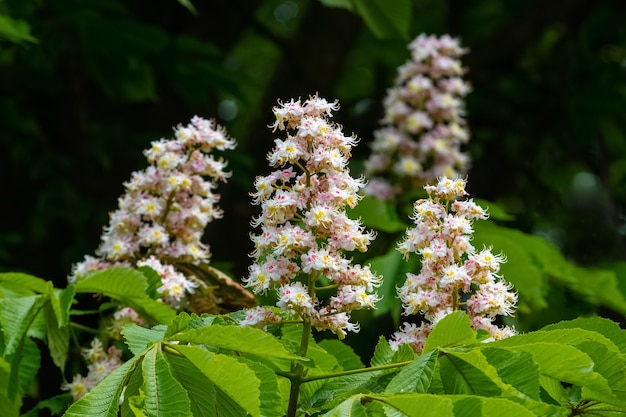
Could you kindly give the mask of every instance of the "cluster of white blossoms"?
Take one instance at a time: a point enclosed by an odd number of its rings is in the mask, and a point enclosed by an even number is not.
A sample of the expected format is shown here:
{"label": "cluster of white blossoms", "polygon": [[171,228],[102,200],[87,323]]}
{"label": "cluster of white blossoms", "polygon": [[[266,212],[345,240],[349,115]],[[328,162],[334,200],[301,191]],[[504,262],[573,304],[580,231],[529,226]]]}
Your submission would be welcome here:
{"label": "cluster of white blossoms", "polygon": [[475,330],[484,329],[496,340],[508,337],[516,333],[512,327],[494,325],[496,316],[509,316],[514,313],[517,301],[517,295],[510,284],[499,275],[500,264],[505,261],[504,255],[494,255],[488,247],[478,251],[471,244],[473,220],[487,218],[486,211],[471,200],[456,200],[466,195],[465,180],[441,177],[436,185],[424,186],[430,198],[418,200],[415,204],[412,218],[416,226],[407,230],[404,238],[398,245],[398,249],[407,259],[411,253],[420,254],[422,266],[419,274],[407,273],[404,285],[396,290],[403,305],[405,315],[421,314],[426,320],[419,326],[413,323],[404,323],[403,329],[393,335],[390,345],[395,349],[401,344],[407,343],[417,352],[421,352],[427,338],[436,322],[453,311],[462,310],[466,311]]}
{"label": "cluster of white blossoms", "polygon": [[71,382],[64,383],[62,389],[69,391],[74,399],[77,400],[83,396],[123,363],[121,357],[122,351],[111,345],[106,351],[103,345],[99,338],[95,338],[91,343],[90,348],[82,348],[82,353],[87,363],[88,371],[88,376],[76,375]]}
{"label": "cluster of white blossoms", "polygon": [[222,217],[222,212],[217,206],[219,196],[213,192],[219,181],[226,181],[231,172],[225,172],[226,162],[221,158],[216,158],[210,153],[215,150],[233,149],[236,143],[228,137],[224,129],[213,122],[196,116],[187,126],[179,125],[174,129],[174,138],[154,141],[144,153],[150,165],[147,169],[133,173],[130,180],[125,183],[126,193],[118,199],[118,209],[110,213],[109,226],[104,229],[100,245],[96,252],[97,256],[86,256],[83,262],[74,265],[69,281],[74,282],[90,272],[109,268],[113,266],[150,266],[161,276],[162,284],[160,290],[164,302],[177,308],[184,304],[186,294],[193,293],[196,284],[182,273],[174,269],[171,264],[175,262],[195,263],[208,261],[210,257],[209,247],[201,239],[207,224],[213,220]]}
{"label": "cluster of white blossoms", "polygon": [[[375,234],[366,232],[360,222],[349,218],[346,213],[346,207],[354,208],[360,198],[359,191],[364,185],[364,179],[351,177],[347,165],[357,138],[344,136],[341,127],[327,120],[339,105],[314,95],[304,102],[292,100],[273,109],[277,121],[271,126],[274,130],[286,131],[286,139],[275,139],[275,146],[267,156],[270,165],[278,169],[269,175],[256,178],[253,203],[261,206],[261,214],[252,221],[252,226],[261,227],[261,234],[250,236],[256,248],[251,256],[255,259],[244,282],[247,287],[257,294],[275,290],[278,295],[277,307],[309,323],[318,330],[330,330],[342,338],[350,331],[358,332],[358,324],[349,321],[352,310],[374,307],[379,298],[374,292],[381,282],[381,278],[373,273],[368,266],[354,265],[343,253],[356,250],[366,251]],[[257,308],[248,311],[242,325],[263,326],[281,318],[269,309]]]}
{"label": "cluster of white blossoms", "polygon": [[[161,277],[160,300],[176,309],[184,309],[189,295],[193,294],[198,284],[190,277],[175,269],[174,263],[208,263],[210,258],[209,247],[200,240],[209,221],[222,217],[222,212],[217,206],[219,196],[213,192],[220,181],[226,182],[231,173],[224,171],[227,163],[221,158],[216,158],[209,153],[215,150],[233,149],[236,143],[227,136],[223,129],[212,121],[195,116],[187,126],[179,125],[174,129],[174,138],[154,141],[144,153],[150,165],[146,170],[134,172],[130,180],[124,184],[127,192],[118,199],[118,209],[110,213],[109,226],[105,228],[95,256],[85,256],[83,261],[74,265],[68,280],[71,284],[93,272],[117,266],[133,267],[150,266]],[[94,355],[101,355],[101,342],[95,338],[88,352],[89,376],[76,375],[72,382],[64,385],[65,389],[70,390],[75,399],[90,390],[101,380],[100,376],[119,362],[119,355],[113,356],[106,363],[94,359]],[[107,330],[111,337],[118,338],[122,327],[131,321],[142,326],[143,320],[132,308],[121,306],[114,314]]]}
{"label": "cluster of white blossoms", "polygon": [[468,169],[469,157],[459,149],[469,140],[469,133],[464,116],[464,98],[471,89],[462,78],[464,72],[459,59],[466,51],[457,40],[447,35],[441,37],[421,35],[410,43],[411,59],[401,66],[394,86],[389,89],[384,100],[385,115],[380,129],[374,132],[374,139],[371,145],[372,152],[365,166],[368,184],[364,191],[382,200],[390,200],[404,191],[417,189],[441,176],[452,178],[464,175]]}

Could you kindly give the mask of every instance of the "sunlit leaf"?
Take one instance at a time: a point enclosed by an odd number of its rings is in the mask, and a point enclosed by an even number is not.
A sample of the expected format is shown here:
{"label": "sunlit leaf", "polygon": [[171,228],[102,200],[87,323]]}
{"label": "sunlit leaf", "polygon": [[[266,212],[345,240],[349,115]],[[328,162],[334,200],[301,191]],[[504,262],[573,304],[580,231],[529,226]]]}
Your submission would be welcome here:
{"label": "sunlit leaf", "polygon": [[48,289],[51,283],[35,276],[23,273],[15,272],[10,272],[8,273],[0,273],[0,286],[10,288],[14,291],[19,292],[24,295],[32,295],[32,292],[45,293]]}
{"label": "sunlit leaf", "polygon": [[484,396],[498,396],[502,394],[502,382],[498,376],[495,368],[488,363],[484,355],[478,349],[465,352],[448,351],[439,359],[442,383],[447,394],[468,394]]}
{"label": "sunlit leaf", "polygon": [[164,416],[179,417],[192,417],[189,398],[184,388],[173,376],[170,366],[161,350],[156,347],[147,352],[142,362],[143,386],[139,389],[143,396],[143,411],[146,417],[160,417]]}
{"label": "sunlit leaf", "polygon": [[351,397],[340,403],[340,404],[323,415],[323,417],[367,417],[368,415],[364,407],[361,403],[362,398],[359,394]]}
{"label": "sunlit leaf", "polygon": [[172,345],[171,348],[178,351],[194,364],[214,385],[217,389],[216,400],[218,407],[240,408],[253,416],[260,416],[261,401],[260,396],[260,382],[254,371],[236,359],[225,355],[217,354],[201,348],[192,346]]}
{"label": "sunlit leaf", "polygon": [[393,394],[406,392],[421,393],[426,393],[430,385],[431,380],[435,370],[435,366],[437,362],[437,351],[434,350],[418,356],[415,360],[400,370],[398,374],[394,376],[387,386],[384,392]]}
{"label": "sunlit leaf", "polygon": [[67,325],[61,327],[57,321],[57,317],[50,301],[44,304],[44,313],[46,324],[46,329],[47,343],[51,358],[56,366],[63,371],[66,363],[69,349],[70,331],[69,326]]}
{"label": "sunlit leaf", "polygon": [[47,297],[40,295],[35,296],[29,296],[13,298],[4,298],[0,299],[0,325],[4,334],[4,341],[5,345],[4,352],[5,356],[14,354],[21,340],[26,334]]}
{"label": "sunlit leaf", "polygon": [[465,312],[461,311],[457,311],[447,315],[436,323],[424,346],[424,352],[439,348],[473,343],[476,342],[476,333],[471,327],[469,318]]}
{"label": "sunlit leaf", "polygon": [[168,340],[174,340],[182,342],[187,342],[206,345],[238,352],[240,354],[246,354],[252,357],[257,357],[272,360],[279,360],[280,363],[296,359],[303,359],[288,351],[282,343],[276,338],[270,334],[260,329],[246,327],[214,325],[200,328],[187,330],[171,336]]}
{"label": "sunlit leaf", "polygon": [[123,327],[120,333],[124,336],[125,342],[134,355],[140,355],[152,344],[163,340],[166,330],[166,326],[156,326],[149,329],[132,323]]}
{"label": "sunlit leaf", "polygon": [[126,381],[130,373],[135,369],[136,363],[136,359],[131,359],[123,364],[109,375],[83,397],[71,405],[65,413],[63,417],[91,417],[95,416],[108,417],[117,417],[118,413],[120,398]]}

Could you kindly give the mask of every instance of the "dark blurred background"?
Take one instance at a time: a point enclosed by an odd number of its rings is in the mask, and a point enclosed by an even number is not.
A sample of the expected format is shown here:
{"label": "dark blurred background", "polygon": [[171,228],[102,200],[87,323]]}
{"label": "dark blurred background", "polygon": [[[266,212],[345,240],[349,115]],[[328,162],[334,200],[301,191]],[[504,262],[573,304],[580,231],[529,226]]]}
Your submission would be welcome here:
{"label": "dark blurred background", "polygon": [[[249,262],[251,217],[257,213],[248,196],[254,176],[270,173],[264,158],[273,143],[271,109],[277,99],[304,98],[317,92],[328,99],[339,99],[342,107],[335,120],[362,139],[354,158],[354,172],[358,172],[382,113],[381,99],[393,82],[397,66],[409,58],[407,43],[420,33],[457,35],[470,51],[464,58],[473,91],[467,98],[467,117],[473,135],[466,150],[473,160],[468,186],[471,195],[499,203],[516,217],[509,226],[545,237],[558,246],[568,259],[587,267],[625,258],[626,148],[626,3],[620,0],[580,1],[532,0],[437,1],[433,0],[363,1],[370,9],[348,10],[343,0],[221,0],[192,2],[195,10],[184,1],[60,0],[4,0],[0,5],[0,165],[2,172],[0,206],[0,271],[25,271],[64,286],[72,264],[93,252],[131,172],[147,166],[141,151],[153,140],[169,136],[173,125],[187,123],[194,114],[218,120],[238,142],[238,150],[225,154],[234,175],[220,190],[225,217],[207,228],[206,241],[211,245],[214,262],[223,264],[236,278],[244,276]],[[383,9],[392,2],[393,14]]]}

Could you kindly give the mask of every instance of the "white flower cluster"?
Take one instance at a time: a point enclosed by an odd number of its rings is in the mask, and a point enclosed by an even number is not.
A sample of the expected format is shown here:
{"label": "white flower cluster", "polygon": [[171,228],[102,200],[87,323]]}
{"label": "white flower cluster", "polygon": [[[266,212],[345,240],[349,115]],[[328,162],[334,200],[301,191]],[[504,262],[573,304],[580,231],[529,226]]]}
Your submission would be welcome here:
{"label": "white flower cluster", "polygon": [[[341,127],[327,120],[339,106],[314,95],[304,102],[292,100],[273,109],[276,119],[272,130],[287,131],[287,138],[276,139],[274,148],[267,156],[270,165],[278,169],[267,176],[257,178],[255,184],[254,203],[261,206],[261,214],[251,222],[256,227],[261,227],[261,234],[250,236],[256,247],[252,255],[256,261],[250,266],[248,277],[243,281],[256,293],[264,293],[268,290],[276,290],[278,294],[278,307],[298,316],[319,330],[329,329],[343,339],[347,331],[358,331],[358,325],[349,321],[351,311],[363,308],[373,308],[378,300],[374,290],[382,281],[367,266],[352,265],[351,260],[344,257],[344,252],[356,250],[365,251],[375,235],[365,231],[359,221],[348,218],[345,209],[356,205],[360,197],[358,192],[364,185],[363,178],[351,178],[347,165],[357,138],[344,136]],[[258,308],[248,311],[242,324],[261,326],[281,318],[271,312]]]}
{"label": "white flower cluster", "polygon": [[133,173],[130,180],[125,183],[126,193],[118,200],[118,209],[111,213],[109,225],[104,231],[100,247],[96,251],[97,257],[89,256],[74,266],[68,281],[74,282],[90,272],[109,268],[113,266],[151,266],[162,278],[161,292],[163,301],[176,308],[182,306],[186,295],[193,292],[196,284],[172,266],[173,262],[208,262],[210,255],[209,247],[200,240],[209,221],[222,217],[222,211],[216,206],[220,196],[213,192],[219,181],[226,181],[231,173],[225,171],[226,163],[223,159],[213,157],[211,151],[233,149],[236,143],[227,136],[226,132],[212,121],[195,116],[187,126],[179,125],[174,129],[174,138],[154,141],[144,153],[150,165],[147,169]]}
{"label": "white flower cluster", "polygon": [[462,78],[464,71],[458,58],[467,51],[460,47],[458,41],[447,35],[440,37],[422,35],[412,41],[409,47],[412,54],[411,59],[399,68],[399,73],[394,87],[390,88],[384,101],[385,115],[382,128],[374,132],[374,140],[371,144],[372,153],[366,163],[366,175],[370,180],[364,192],[383,200],[390,200],[402,192],[415,189],[433,181],[440,176],[455,177],[464,174],[468,167],[469,157],[460,151],[461,145],[469,140],[469,134],[464,117],[464,98],[471,89]]}
{"label": "white flower cluster", "polygon": [[420,352],[434,324],[449,313],[458,310],[465,310],[469,316],[473,328],[486,330],[496,340],[514,335],[514,329],[505,326],[500,327],[492,323],[497,316],[511,316],[515,310],[517,295],[510,284],[498,275],[500,264],[505,261],[504,255],[494,255],[488,247],[478,252],[470,243],[473,232],[472,224],[475,219],[487,219],[486,211],[471,200],[456,200],[466,195],[464,180],[441,177],[436,185],[424,186],[430,198],[419,200],[415,203],[413,219],[416,226],[407,230],[405,237],[398,245],[398,250],[406,257],[413,253],[421,255],[422,268],[418,274],[408,273],[404,285],[396,290],[403,305],[405,315],[421,314],[427,320],[419,326],[412,323],[405,323],[402,330],[394,334],[390,344],[394,348],[403,343],[409,343],[416,352]]}

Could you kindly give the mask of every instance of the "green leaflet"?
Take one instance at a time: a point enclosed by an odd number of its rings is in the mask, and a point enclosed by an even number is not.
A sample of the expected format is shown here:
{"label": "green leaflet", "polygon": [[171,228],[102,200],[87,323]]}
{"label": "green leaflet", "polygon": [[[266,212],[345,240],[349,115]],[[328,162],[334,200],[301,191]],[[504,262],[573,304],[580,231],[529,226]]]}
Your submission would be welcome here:
{"label": "green leaflet", "polygon": [[179,352],[193,364],[216,388],[216,402],[217,406],[226,408],[219,415],[231,415],[236,416],[249,414],[253,416],[260,416],[261,399],[260,382],[253,370],[236,359],[222,354],[216,354],[205,349],[197,347],[172,345],[171,348]]}
{"label": "green leaflet", "polygon": [[8,273],[0,273],[0,286],[7,289],[18,292],[23,295],[30,295],[34,292],[40,293],[44,293],[48,291],[51,285],[51,283],[40,278],[28,274],[16,272],[12,272]]}
{"label": "green leaflet", "polygon": [[484,396],[488,397],[501,395],[503,383],[498,376],[496,369],[488,363],[484,355],[479,350],[471,350],[466,352],[446,351],[444,355],[440,358],[440,367],[441,377],[445,393],[450,394],[468,394]]}
{"label": "green leaflet", "polygon": [[465,312],[461,311],[456,311],[446,316],[435,325],[424,346],[423,352],[427,352],[438,348],[475,343],[476,341],[476,332],[471,329],[469,318]]}
{"label": "green leaflet", "polygon": [[394,394],[404,392],[426,393],[428,389],[435,370],[435,366],[437,361],[437,351],[434,350],[418,356],[415,360],[405,367],[396,375],[390,381],[385,390],[386,393]]}
{"label": "green leaflet", "polygon": [[361,395],[356,395],[349,398],[342,402],[336,407],[327,412],[323,417],[342,417],[346,416],[353,417],[368,417],[365,408],[361,403],[362,397]]}
{"label": "green leaflet", "polygon": [[129,376],[134,370],[138,359],[135,357],[122,365],[103,380],[92,390],[83,397],[69,407],[63,417],[91,417],[95,416],[108,417],[117,417],[120,399],[125,383]]}
{"label": "green leaflet", "polygon": [[64,370],[69,348],[70,331],[68,325],[63,326],[62,327],[58,321],[58,317],[54,308],[54,304],[50,301],[56,297],[52,296],[50,300],[44,304],[44,312],[46,327],[47,345],[52,359],[54,363],[59,369]]}
{"label": "green leaflet", "polygon": [[195,344],[200,344],[233,351],[255,358],[260,358],[273,363],[282,364],[290,363],[291,360],[300,360],[304,359],[289,352],[281,342],[271,334],[259,329],[247,327],[213,325],[184,331],[171,336],[167,340],[172,341],[189,342]]}
{"label": "green leaflet", "polygon": [[386,339],[382,336],[380,336],[371,362],[371,366],[377,366],[400,362],[411,361],[415,359],[415,354],[411,348],[407,345],[400,345],[396,351],[392,350]]}
{"label": "green leaflet", "polygon": [[160,325],[149,329],[139,326],[133,323],[130,324],[125,326],[124,327],[121,332],[124,337],[126,343],[130,350],[135,355],[141,355],[149,345],[163,340],[166,330],[165,326]]}
{"label": "green leaflet", "polygon": [[242,358],[238,358],[238,361],[245,364],[248,368],[252,370],[260,381],[259,387],[260,391],[260,412],[262,416],[281,416],[285,414],[286,410],[285,405],[288,399],[288,394],[286,393],[284,400],[281,394],[278,377],[270,368],[260,363]]}
{"label": "green leaflet", "polygon": [[488,363],[496,369],[499,377],[505,385],[506,393],[522,398],[529,398],[533,400],[539,401],[539,397],[540,375],[538,367],[530,353],[492,347],[488,343],[481,351]]}
{"label": "green leaflet", "polygon": [[173,375],[161,349],[158,345],[145,354],[142,365],[143,384],[140,389],[143,415],[147,417],[159,417],[163,416],[180,417],[192,417],[189,398],[183,386],[177,381]]}
{"label": "green leaflet", "polygon": [[190,402],[190,408],[193,416],[212,416],[217,415],[219,406],[216,402],[216,388],[212,382],[190,361],[182,355],[166,353],[167,359],[170,365],[172,373],[179,383],[180,382],[187,392]]}
{"label": "green leaflet", "polygon": [[150,287],[148,279],[141,271],[129,268],[115,267],[104,270],[95,272],[82,279],[78,280],[75,286],[77,293],[100,293],[116,300],[122,304],[131,307],[153,324],[162,323],[168,324],[176,315],[175,311],[168,306],[151,298],[148,293],[150,291]]}
{"label": "green leaflet", "polygon": [[45,302],[47,297],[40,295],[27,296],[12,298],[4,298],[0,299],[0,325],[4,334],[4,355],[6,356],[15,353],[21,340],[25,337],[27,332],[33,323],[40,310]]}

